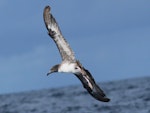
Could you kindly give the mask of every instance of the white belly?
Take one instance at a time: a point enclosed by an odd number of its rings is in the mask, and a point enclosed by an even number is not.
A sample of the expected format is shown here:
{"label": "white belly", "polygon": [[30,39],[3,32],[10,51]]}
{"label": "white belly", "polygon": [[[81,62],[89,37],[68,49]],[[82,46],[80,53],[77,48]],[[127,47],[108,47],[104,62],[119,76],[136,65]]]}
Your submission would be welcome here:
{"label": "white belly", "polygon": [[62,63],[58,70],[58,72],[62,72],[73,73],[75,69],[75,64],[71,63],[72,64],[68,63],[64,63],[63,65]]}

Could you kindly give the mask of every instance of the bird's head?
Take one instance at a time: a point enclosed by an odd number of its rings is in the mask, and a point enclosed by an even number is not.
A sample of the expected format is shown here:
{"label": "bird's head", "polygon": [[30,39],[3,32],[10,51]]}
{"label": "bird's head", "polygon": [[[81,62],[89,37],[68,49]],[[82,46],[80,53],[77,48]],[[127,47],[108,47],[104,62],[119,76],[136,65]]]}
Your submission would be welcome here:
{"label": "bird's head", "polygon": [[47,76],[51,74],[51,73],[58,72],[59,64],[58,64],[54,66],[49,70],[49,73],[48,71]]}

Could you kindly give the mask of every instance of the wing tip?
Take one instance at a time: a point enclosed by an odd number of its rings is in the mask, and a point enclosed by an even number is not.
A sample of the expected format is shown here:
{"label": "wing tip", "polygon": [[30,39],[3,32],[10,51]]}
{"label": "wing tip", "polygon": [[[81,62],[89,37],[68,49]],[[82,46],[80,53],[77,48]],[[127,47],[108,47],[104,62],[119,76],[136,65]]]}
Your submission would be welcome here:
{"label": "wing tip", "polygon": [[94,88],[93,88],[92,92],[89,92],[94,98],[100,101],[105,102],[109,102],[110,100],[111,99],[107,98],[105,94],[97,84],[94,84]]}
{"label": "wing tip", "polygon": [[104,102],[108,102],[112,99],[110,99],[105,96],[103,96],[97,93],[90,93],[96,100]]}
{"label": "wing tip", "polygon": [[106,97],[102,97],[101,99],[97,99],[104,102],[109,102],[110,100],[110,99]]}
{"label": "wing tip", "polygon": [[47,7],[46,5],[43,12],[43,16],[44,22],[46,26],[46,27],[48,31],[48,25],[50,22],[50,6],[47,5]]}
{"label": "wing tip", "polygon": [[47,11],[45,10],[50,11],[51,9],[51,8],[48,4],[47,6],[45,6],[44,10]]}

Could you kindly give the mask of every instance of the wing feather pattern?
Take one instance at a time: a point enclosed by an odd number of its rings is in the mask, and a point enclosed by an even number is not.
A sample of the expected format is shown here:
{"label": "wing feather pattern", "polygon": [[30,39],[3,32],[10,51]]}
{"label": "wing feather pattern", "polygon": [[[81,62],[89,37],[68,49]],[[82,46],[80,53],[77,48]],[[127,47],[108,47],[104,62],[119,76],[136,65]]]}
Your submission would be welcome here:
{"label": "wing feather pattern", "polygon": [[83,71],[82,69],[83,72],[78,74],[75,74],[81,82],[82,83],[84,88],[87,89],[88,92],[96,99],[100,101],[107,102],[111,101],[109,100],[111,99],[107,98],[102,90],[96,83],[94,79],[90,73],[89,71],[82,67]]}
{"label": "wing feather pattern", "polygon": [[62,34],[56,21],[52,14],[50,12],[50,7],[48,6],[46,6],[44,10],[44,11],[43,15],[45,24],[48,31],[49,36],[53,39],[57,46],[61,55],[63,61],[67,60],[74,61],[75,61],[75,58],[74,53],[67,42],[62,35]]}
{"label": "wing feather pattern", "polygon": [[83,67],[80,63],[80,62],[76,60],[73,52],[69,45],[62,35],[62,34],[56,21],[52,14],[50,12],[50,7],[48,6],[46,6],[43,13],[44,20],[46,27],[48,31],[49,36],[53,39],[57,46],[57,48],[58,48],[63,61],[76,62],[81,69],[81,72],[75,74],[79,80],[80,80],[83,85],[84,88],[87,89],[88,92],[96,99],[104,102],[108,102],[110,99],[106,97],[104,93],[101,89],[96,83],[90,72]]}

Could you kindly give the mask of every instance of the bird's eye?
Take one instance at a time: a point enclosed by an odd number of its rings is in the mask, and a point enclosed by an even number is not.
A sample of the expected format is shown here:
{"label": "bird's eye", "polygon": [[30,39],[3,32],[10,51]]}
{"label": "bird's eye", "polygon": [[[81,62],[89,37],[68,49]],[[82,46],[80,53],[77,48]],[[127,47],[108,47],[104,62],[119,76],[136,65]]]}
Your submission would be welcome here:
{"label": "bird's eye", "polygon": [[78,67],[75,67],[75,69],[78,69]]}

